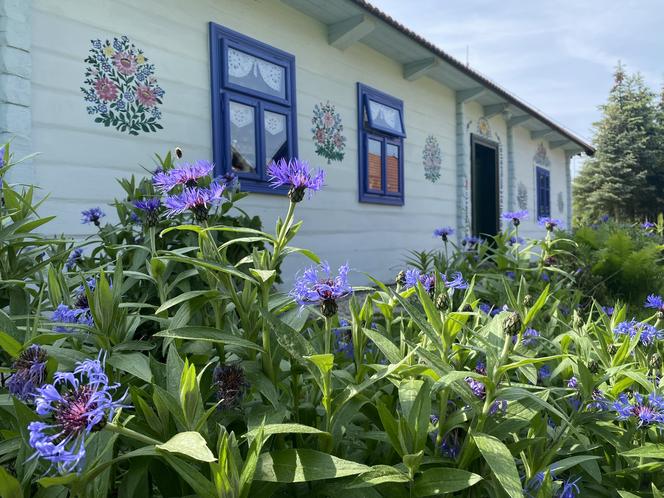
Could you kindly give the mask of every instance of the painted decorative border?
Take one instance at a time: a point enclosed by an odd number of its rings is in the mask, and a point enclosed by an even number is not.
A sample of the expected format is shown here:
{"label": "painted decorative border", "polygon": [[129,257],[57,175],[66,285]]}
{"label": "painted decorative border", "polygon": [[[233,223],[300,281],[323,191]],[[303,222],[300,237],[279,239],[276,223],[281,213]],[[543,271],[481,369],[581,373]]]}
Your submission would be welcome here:
{"label": "painted decorative border", "polygon": [[112,126],[119,131],[134,135],[156,131],[163,128],[158,122],[161,118],[160,106],[165,92],[158,84],[154,75],[155,66],[149,62],[143,51],[130,42],[126,35],[111,41],[91,40],[90,55],[84,60],[88,65],[85,71],[84,86],[80,88],[88,105],[87,113],[95,117],[94,121],[108,127]]}

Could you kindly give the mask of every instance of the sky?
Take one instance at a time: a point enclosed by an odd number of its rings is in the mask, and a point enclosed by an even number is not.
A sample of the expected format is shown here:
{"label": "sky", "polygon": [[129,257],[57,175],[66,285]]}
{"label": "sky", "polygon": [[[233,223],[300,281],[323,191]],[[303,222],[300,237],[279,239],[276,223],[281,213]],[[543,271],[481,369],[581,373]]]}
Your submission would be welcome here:
{"label": "sky", "polygon": [[562,0],[545,2],[538,0],[369,0],[373,4],[464,63],[468,54],[469,65],[588,141],[593,137],[592,123],[600,118],[598,106],[606,100],[612,81],[612,72],[619,59],[631,73],[639,71],[653,90],[660,89],[664,80],[664,0]]}

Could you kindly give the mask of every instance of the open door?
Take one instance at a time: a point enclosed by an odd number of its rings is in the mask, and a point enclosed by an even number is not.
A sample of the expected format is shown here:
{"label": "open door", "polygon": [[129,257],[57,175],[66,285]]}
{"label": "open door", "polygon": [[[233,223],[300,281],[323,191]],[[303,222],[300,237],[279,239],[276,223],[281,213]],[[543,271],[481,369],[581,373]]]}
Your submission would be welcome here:
{"label": "open door", "polygon": [[498,157],[498,144],[494,142],[473,134],[471,138],[471,160],[472,204],[472,229],[474,235],[483,236],[495,236],[499,230],[499,180]]}

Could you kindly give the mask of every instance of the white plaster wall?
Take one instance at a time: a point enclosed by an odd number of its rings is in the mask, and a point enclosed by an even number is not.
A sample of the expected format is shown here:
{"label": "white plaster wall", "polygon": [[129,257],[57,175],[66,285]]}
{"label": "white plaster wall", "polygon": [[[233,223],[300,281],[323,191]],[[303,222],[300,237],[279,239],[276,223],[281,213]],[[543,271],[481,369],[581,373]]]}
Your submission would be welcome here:
{"label": "white plaster wall", "polygon": [[[539,144],[543,143],[550,162],[551,202],[551,217],[561,219],[565,224],[568,217],[567,190],[565,151],[558,149],[550,150],[546,141],[531,140],[529,131],[521,127],[514,127],[514,134],[516,183],[523,182],[527,189],[528,195],[528,210],[530,214],[529,220],[523,223],[520,229],[520,233],[528,237],[541,237],[545,230],[537,224],[536,216],[537,210],[537,201],[535,179],[535,165],[534,158]],[[559,210],[558,203],[559,191],[563,197],[563,211]]]}
{"label": "white plaster wall", "polygon": [[[144,172],[140,165],[153,170],[152,156],[179,145],[185,150],[185,159],[212,158],[209,76],[208,21],[215,22],[293,54],[296,62],[299,156],[327,169],[327,184],[324,190],[300,205],[296,215],[305,221],[295,245],[312,249],[335,266],[348,260],[352,267],[384,279],[392,279],[407,249],[435,247],[432,231],[436,226],[455,225],[454,92],[426,78],[411,83],[403,79],[401,66],[359,43],[343,52],[328,45],[326,27],[277,1],[207,0],[186,3],[179,0],[59,0],[34,0],[32,16],[33,149],[42,153],[35,166],[38,184],[51,195],[43,210],[59,216],[49,229],[80,237],[93,229],[80,224],[80,210],[109,203],[122,192],[115,178]],[[133,137],[92,122],[80,91],[91,39],[105,39],[126,34],[156,66],[155,76],[166,93],[162,109],[164,130]],[[403,100],[407,135],[405,142],[405,206],[398,207],[358,203],[358,182],[356,84],[358,80]],[[345,161],[329,165],[315,155],[310,133],[313,104],[330,99],[342,115],[347,142]],[[284,214],[287,200],[283,197],[254,193],[240,203],[243,210],[260,215],[267,229],[272,229],[276,216]],[[442,176],[435,185],[425,180],[421,156],[425,139],[430,132],[438,138],[443,154]],[[306,262],[296,258],[286,267],[285,276]]]}

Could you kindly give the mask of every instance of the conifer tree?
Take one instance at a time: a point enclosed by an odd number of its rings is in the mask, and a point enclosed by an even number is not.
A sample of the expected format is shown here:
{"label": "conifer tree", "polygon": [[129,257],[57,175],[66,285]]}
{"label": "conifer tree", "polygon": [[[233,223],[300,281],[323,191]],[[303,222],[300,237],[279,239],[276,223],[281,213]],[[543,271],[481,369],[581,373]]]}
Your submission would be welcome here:
{"label": "conifer tree", "polygon": [[659,185],[664,178],[658,164],[657,141],[657,120],[658,112],[654,94],[645,84],[640,74],[629,75],[619,62],[614,73],[614,84],[609,94],[607,103],[600,107],[603,115],[601,120],[594,124],[595,130],[594,144],[597,150],[595,156],[587,161],[574,182],[574,209],[582,221],[592,221],[605,214],[624,221],[654,217],[661,208],[659,200],[662,194]]}

